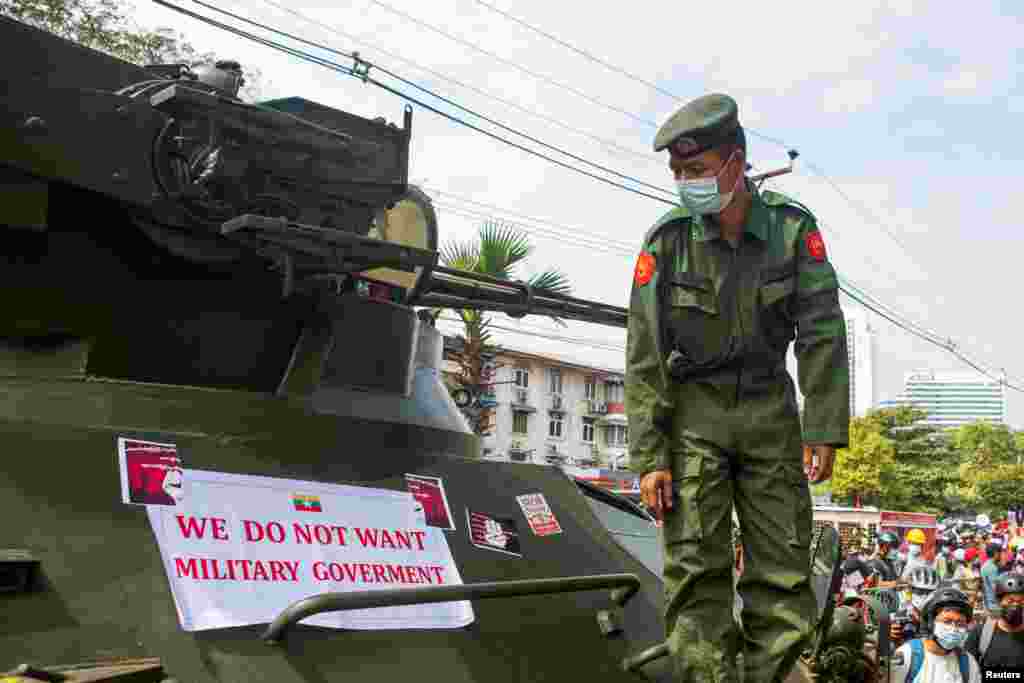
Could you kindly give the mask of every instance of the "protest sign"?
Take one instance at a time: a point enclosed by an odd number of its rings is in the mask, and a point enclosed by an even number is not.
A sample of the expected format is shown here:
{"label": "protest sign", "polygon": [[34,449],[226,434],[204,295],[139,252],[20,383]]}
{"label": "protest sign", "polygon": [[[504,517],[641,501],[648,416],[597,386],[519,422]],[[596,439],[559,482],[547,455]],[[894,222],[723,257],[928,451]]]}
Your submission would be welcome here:
{"label": "protest sign", "polygon": [[[268,623],[293,602],[316,594],[463,583],[442,530],[427,526],[421,510],[409,492],[193,470],[185,470],[188,496],[174,507],[148,506],[147,512],[161,552],[183,630],[190,631]],[[462,601],[328,613],[309,617],[301,623],[318,626],[354,629],[415,629],[463,627],[474,620],[471,603]]]}

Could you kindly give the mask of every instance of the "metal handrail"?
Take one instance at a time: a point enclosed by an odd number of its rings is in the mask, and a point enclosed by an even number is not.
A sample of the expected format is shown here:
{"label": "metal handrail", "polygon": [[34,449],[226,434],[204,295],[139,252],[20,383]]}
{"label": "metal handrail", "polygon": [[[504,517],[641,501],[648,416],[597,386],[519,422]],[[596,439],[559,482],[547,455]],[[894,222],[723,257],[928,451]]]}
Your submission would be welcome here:
{"label": "metal handrail", "polygon": [[627,658],[622,661],[622,669],[627,672],[636,672],[647,663],[666,656],[670,653],[668,642],[664,642],[646,649],[635,655]]}
{"label": "metal handrail", "polygon": [[288,628],[307,617],[327,612],[455,601],[528,596],[606,589],[612,589],[611,600],[621,607],[640,589],[640,581],[636,574],[616,574],[538,579],[401,589],[374,590],[316,595],[297,601],[286,608],[274,619],[261,638],[269,644],[279,644]]}

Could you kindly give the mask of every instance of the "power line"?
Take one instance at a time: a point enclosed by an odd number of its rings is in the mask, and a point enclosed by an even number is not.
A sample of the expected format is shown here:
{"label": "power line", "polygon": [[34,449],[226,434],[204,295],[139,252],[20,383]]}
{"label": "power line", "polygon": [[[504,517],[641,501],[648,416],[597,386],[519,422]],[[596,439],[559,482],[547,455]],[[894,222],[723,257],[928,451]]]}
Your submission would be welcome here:
{"label": "power line", "polygon": [[[361,60],[355,55],[356,63],[350,70],[331,62],[288,47],[274,41],[267,40],[202,16],[163,0],[154,0],[154,2],[213,26],[315,64],[361,79],[418,105],[462,125],[512,146],[561,166],[631,192],[665,203],[676,204],[592,174],[508,140],[419,101],[400,91],[368,76],[369,63]],[[956,350],[951,341],[949,345],[937,344],[972,367],[1004,385],[1019,391],[1024,390],[1009,383],[1003,378],[994,378]],[[881,315],[906,331],[915,333],[899,322],[877,310],[877,308],[844,290],[850,296],[867,308]],[[935,345],[935,341],[918,334],[922,338]]]}
{"label": "power line", "polygon": [[[356,61],[352,68],[347,68],[330,61],[249,33],[195,13],[163,0],[153,0],[153,2],[221,29],[307,61],[372,84],[438,115],[505,144],[564,168],[607,184],[674,207],[677,203],[622,184],[576,167],[503,137],[426,103],[369,76],[368,71],[374,65],[353,55]],[[384,74],[388,72],[378,67]]]}
{"label": "power line", "polygon": [[440,28],[397,9],[379,0],[368,0],[373,4],[422,27],[482,54],[498,62],[548,84],[571,93],[591,103],[614,112],[621,114],[637,122],[647,126],[657,128],[658,124],[650,120],[638,116],[626,110],[593,97],[582,91],[554,80],[544,75],[531,70],[510,60],[506,59],[471,42],[449,33]]}
{"label": "power line", "polygon": [[[552,229],[543,232],[548,232],[560,239],[577,240],[582,243],[591,243],[606,251],[623,253],[634,256],[637,252],[637,245],[616,240],[601,234],[579,228],[553,222],[549,219],[538,218],[515,212],[509,209],[464,197],[430,185],[420,184],[421,189],[429,193],[433,193],[463,203],[475,205],[483,208],[474,210],[482,213],[486,210],[496,210],[515,219],[530,221],[531,223],[547,226]],[[510,221],[518,225],[518,221]]]}
{"label": "power line", "polygon": [[663,163],[654,159],[650,153],[642,152],[622,146],[615,142],[569,125],[562,121],[523,106],[516,102],[498,96],[413,61],[406,57],[381,47],[361,38],[307,16],[295,10],[283,6],[271,0],[260,0],[260,1],[316,26],[330,33],[335,33],[348,39],[366,46],[373,50],[413,67],[440,79],[538,119],[589,139],[605,146],[663,168]]}
{"label": "power line", "polygon": [[[482,0],[473,0],[478,4],[496,13],[528,30],[562,46],[577,54],[614,72],[640,83],[645,86],[666,97],[683,103],[687,99],[652,82],[598,57],[559,38]],[[780,139],[769,136],[750,128],[744,127],[746,131],[759,138],[786,148],[786,143]]]}
{"label": "power line", "polygon": [[[600,58],[538,27],[508,13],[483,0],[473,0],[478,4],[514,23],[587,59],[625,77],[637,82],[666,97],[679,102],[685,102],[686,98],[606,60]],[[807,165],[818,175],[827,182],[834,191],[863,216],[868,216],[869,221],[881,228],[894,243],[901,247],[908,256],[912,256],[910,249],[881,221],[862,204],[853,200],[836,182],[817,166],[808,160]],[[784,141],[772,137],[750,128],[743,128],[757,137],[782,146],[787,146]],[[382,5],[378,0],[370,0],[376,4]]]}
{"label": "power line", "polygon": [[[996,377],[979,363],[959,351],[955,343],[896,312],[890,307],[884,304],[876,297],[865,291],[837,273],[840,291],[858,304],[873,312],[905,332],[946,351],[980,373],[1012,389],[1024,392],[1024,388],[1019,387],[1009,382],[1004,377]],[[569,246],[582,246],[589,249],[595,248],[606,252],[615,253],[613,249],[570,243]],[[474,218],[492,217],[493,215],[479,212],[475,214],[462,214],[467,217]],[[525,227],[512,221],[515,226]],[[490,204],[491,208],[502,208]]]}
{"label": "power line", "polygon": [[[634,177],[588,160],[564,149],[550,144],[466,107],[445,96],[436,93],[383,67],[372,65],[378,70],[400,82],[438,99],[445,103],[502,129],[524,138],[534,143],[605,172],[637,184],[673,196],[677,194],[672,190],[654,185]],[[202,0],[191,0],[196,4],[239,20],[297,41],[348,58],[356,58],[357,55],[339,51],[335,49],[268,26],[207,3]]]}
{"label": "power line", "polygon": [[[577,344],[594,348],[601,350],[625,352],[625,346],[618,345],[585,339],[568,337],[563,336],[540,331],[519,329],[497,325],[492,322],[487,326],[491,328],[528,336],[535,336],[555,341],[559,341]],[[462,324],[462,320],[458,318],[451,318],[442,316],[438,319],[445,322]]]}

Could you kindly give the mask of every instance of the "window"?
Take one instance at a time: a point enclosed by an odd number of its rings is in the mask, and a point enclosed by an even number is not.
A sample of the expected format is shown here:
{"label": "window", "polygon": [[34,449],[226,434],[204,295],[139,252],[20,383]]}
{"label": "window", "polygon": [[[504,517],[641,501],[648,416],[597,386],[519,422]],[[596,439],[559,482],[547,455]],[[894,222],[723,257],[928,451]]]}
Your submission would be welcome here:
{"label": "window", "polygon": [[558,438],[562,438],[563,432],[563,416],[558,413],[553,413],[550,415],[549,428],[549,437]]}
{"label": "window", "polygon": [[607,433],[607,440],[609,445],[618,446],[624,446],[628,444],[628,428],[624,425],[609,425]]}
{"label": "window", "polygon": [[623,385],[616,383],[606,383],[606,399],[608,403],[622,403],[624,399]]}
{"label": "window", "polygon": [[528,368],[522,367],[517,367],[514,371],[514,386],[520,388],[528,388],[528,384],[529,372]]}
{"label": "window", "polygon": [[582,442],[593,443],[594,439],[594,425],[595,421],[594,418],[590,418],[584,417],[582,425]]}
{"label": "window", "polygon": [[524,435],[528,433],[528,413],[520,411],[513,411],[513,423],[512,432],[515,434],[520,434]]}
{"label": "window", "polygon": [[550,386],[550,394],[561,395],[563,386],[561,370],[557,368],[549,368]]}
{"label": "window", "polygon": [[584,389],[584,398],[588,400],[594,400],[597,398],[596,393],[596,380],[592,377],[585,378]]}

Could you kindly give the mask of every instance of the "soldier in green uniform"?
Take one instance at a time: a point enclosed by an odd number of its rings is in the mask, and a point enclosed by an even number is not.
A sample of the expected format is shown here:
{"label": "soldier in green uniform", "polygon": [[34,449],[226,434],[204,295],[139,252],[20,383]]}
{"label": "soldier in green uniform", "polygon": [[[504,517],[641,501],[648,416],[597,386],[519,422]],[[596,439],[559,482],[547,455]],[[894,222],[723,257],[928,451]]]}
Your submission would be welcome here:
{"label": "soldier in green uniform", "polygon": [[[641,476],[641,497],[664,523],[666,615],[669,646],[681,681],[737,681],[736,654],[742,651],[744,683],[784,680],[808,640],[817,607],[808,578],[812,506],[807,483],[829,479],[836,449],[847,445],[849,385],[845,324],[838,300],[838,283],[813,215],[796,201],[775,192],[760,192],[746,177],[746,143],[733,98],[709,94],[682,107],[657,132],[654,151],[668,150],[682,205],[663,216],[645,236],[634,274],[629,316],[625,392],[631,444],[631,465]],[[744,572],[737,585],[743,602],[741,632],[732,619],[733,600],[731,522],[734,505],[744,537]],[[806,407],[802,427],[793,382],[785,366],[786,351],[793,340]]]}

